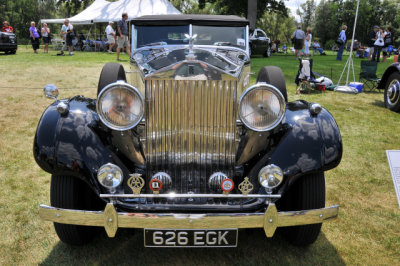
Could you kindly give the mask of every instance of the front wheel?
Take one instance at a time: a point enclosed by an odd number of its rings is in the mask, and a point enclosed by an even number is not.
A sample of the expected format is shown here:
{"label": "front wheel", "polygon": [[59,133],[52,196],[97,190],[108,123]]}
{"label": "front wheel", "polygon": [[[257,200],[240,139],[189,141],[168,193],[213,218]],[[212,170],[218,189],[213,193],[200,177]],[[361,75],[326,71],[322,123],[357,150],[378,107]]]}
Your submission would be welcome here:
{"label": "front wheel", "polygon": [[400,112],[400,73],[398,72],[393,72],[389,77],[387,81],[385,86],[384,97],[385,106],[390,110],[396,112]]}
{"label": "front wheel", "polygon": [[[278,206],[279,210],[288,211],[306,210],[324,208],[325,206],[325,181],[324,172],[319,173],[308,174],[299,178],[285,194]],[[283,235],[288,241],[294,245],[301,246],[309,245],[315,242],[321,230],[322,223],[288,227],[282,227],[280,230]]]}
{"label": "front wheel", "polygon": [[271,56],[271,46],[269,45],[268,44],[267,48],[264,53],[263,56],[268,58],[269,57]]}
{"label": "front wheel", "polygon": [[[95,200],[94,194],[86,184],[81,180],[73,176],[59,175],[52,175],[51,182],[50,199],[52,207],[64,208],[66,209],[89,210],[97,210],[101,209],[99,202]],[[99,228],[95,227],[74,225],[57,223],[54,223],[55,230],[60,240],[67,244],[74,245],[83,245],[88,243],[95,237],[99,230]]]}

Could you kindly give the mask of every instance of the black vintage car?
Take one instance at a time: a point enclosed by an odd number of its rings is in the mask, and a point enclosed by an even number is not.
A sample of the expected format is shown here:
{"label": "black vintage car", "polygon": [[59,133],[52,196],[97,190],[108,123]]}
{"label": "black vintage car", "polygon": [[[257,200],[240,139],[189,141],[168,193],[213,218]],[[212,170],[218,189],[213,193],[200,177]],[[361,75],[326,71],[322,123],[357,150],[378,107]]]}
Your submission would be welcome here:
{"label": "black vintage car", "polygon": [[18,48],[17,45],[17,38],[15,34],[13,33],[4,32],[0,32],[0,51],[2,51],[8,54],[15,54]]}
{"label": "black vintage car", "polygon": [[337,125],[332,115],[318,104],[301,101],[288,102],[285,81],[281,70],[273,66],[264,66],[258,74],[256,85],[250,85],[250,71],[248,21],[235,16],[186,15],[140,16],[133,21],[131,69],[127,70],[120,64],[110,63],[105,65],[100,75],[97,99],[78,96],[57,101],[58,89],[53,85],[46,85],[45,96],[56,99],[44,112],[38,126],[34,142],[34,157],[41,168],[51,174],[50,206],[41,205],[40,212],[42,219],[53,222],[59,238],[69,244],[84,244],[91,240],[99,227],[104,227],[109,237],[114,237],[118,228],[134,228],[143,230],[145,247],[232,247],[237,245],[238,228],[263,228],[267,237],[272,237],[278,227],[291,243],[298,245],[309,245],[317,239],[323,221],[337,217],[339,206],[325,207],[325,172],[337,166],[342,157],[342,139]]}
{"label": "black vintage car", "polygon": [[396,63],[392,64],[388,67],[384,73],[378,86],[380,89],[384,89],[384,102],[386,107],[392,111],[396,112],[400,112],[400,63],[396,62]]}

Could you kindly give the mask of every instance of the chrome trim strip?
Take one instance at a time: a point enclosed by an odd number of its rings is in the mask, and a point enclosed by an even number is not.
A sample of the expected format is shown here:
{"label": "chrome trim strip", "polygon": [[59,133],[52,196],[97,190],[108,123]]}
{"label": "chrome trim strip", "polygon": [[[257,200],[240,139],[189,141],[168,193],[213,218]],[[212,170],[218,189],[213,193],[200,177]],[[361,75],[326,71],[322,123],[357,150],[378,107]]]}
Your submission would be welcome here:
{"label": "chrome trim strip", "polygon": [[137,194],[139,195],[131,194],[100,194],[101,199],[102,198],[234,198],[238,199],[259,198],[281,198],[281,195],[277,194],[246,194],[248,195],[240,194],[181,194],[169,193],[167,194]]}
{"label": "chrome trim strip", "polygon": [[157,213],[130,213],[116,212],[113,204],[108,203],[104,211],[91,211],[64,209],[44,205],[40,205],[39,214],[42,220],[50,221],[59,223],[92,226],[104,226],[109,237],[113,237],[118,228],[128,228],[191,229],[208,229],[231,228],[264,228],[267,237],[272,237],[277,227],[294,226],[320,223],[337,217],[339,209],[339,205],[334,205],[326,208],[309,210],[278,212],[274,204],[270,204],[265,213],[215,213],[193,214]]}

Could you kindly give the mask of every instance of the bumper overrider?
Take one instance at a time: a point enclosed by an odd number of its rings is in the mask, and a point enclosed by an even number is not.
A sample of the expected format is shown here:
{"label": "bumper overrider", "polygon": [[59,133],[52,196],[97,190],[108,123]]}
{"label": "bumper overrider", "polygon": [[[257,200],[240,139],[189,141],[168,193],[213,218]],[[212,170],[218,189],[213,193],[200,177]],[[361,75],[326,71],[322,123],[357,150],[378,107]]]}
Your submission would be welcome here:
{"label": "bumper overrider", "polygon": [[39,215],[43,220],[66,224],[89,226],[103,226],[109,237],[114,237],[118,228],[131,228],[178,229],[209,229],[232,228],[263,228],[267,237],[272,237],[278,227],[295,226],[321,223],[330,219],[336,218],[338,214],[339,206],[335,205],[329,207],[318,209],[278,212],[275,204],[270,203],[265,213],[216,213],[194,214],[154,213],[135,213],[117,212],[113,204],[108,202],[104,211],[95,211],[64,209],[44,205],[40,205]]}

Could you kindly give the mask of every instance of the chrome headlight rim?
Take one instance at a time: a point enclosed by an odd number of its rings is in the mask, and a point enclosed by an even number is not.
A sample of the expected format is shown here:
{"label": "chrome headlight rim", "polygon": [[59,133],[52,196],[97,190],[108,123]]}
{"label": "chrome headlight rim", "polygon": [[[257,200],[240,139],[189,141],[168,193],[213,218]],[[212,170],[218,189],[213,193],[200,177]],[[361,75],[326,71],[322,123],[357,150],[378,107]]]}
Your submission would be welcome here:
{"label": "chrome headlight rim", "polygon": [[[238,111],[240,119],[246,127],[253,131],[258,132],[264,132],[269,131],[273,129],[280,124],[284,116],[286,109],[286,104],[285,99],[283,95],[280,91],[279,89],[272,85],[264,82],[259,82],[251,86],[244,91],[239,99],[238,107]],[[281,107],[280,116],[275,122],[271,124],[267,127],[261,129],[253,126],[248,123],[247,123],[246,119],[243,118],[241,112],[241,105],[243,100],[249,92],[261,88],[267,88],[274,93],[275,93],[279,101]]]}
{"label": "chrome headlight rim", "polygon": [[[97,97],[96,110],[99,117],[103,124],[105,124],[108,128],[119,131],[124,131],[129,130],[135,127],[140,123],[143,118],[145,105],[144,104],[145,101],[143,96],[139,90],[135,87],[129,84],[122,80],[120,80],[113,83],[111,83],[104,87],[98,95]],[[142,107],[142,111],[138,118],[136,122],[124,127],[120,126],[117,126],[111,123],[104,118],[100,109],[100,105],[99,102],[104,93],[105,93],[110,89],[114,87],[124,87],[128,90],[130,90],[136,94],[140,100],[140,103]]]}

